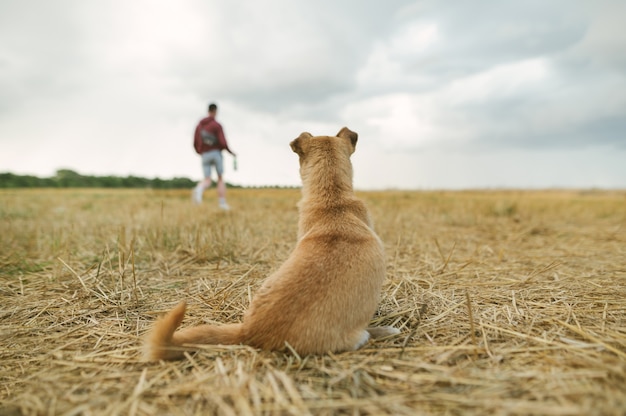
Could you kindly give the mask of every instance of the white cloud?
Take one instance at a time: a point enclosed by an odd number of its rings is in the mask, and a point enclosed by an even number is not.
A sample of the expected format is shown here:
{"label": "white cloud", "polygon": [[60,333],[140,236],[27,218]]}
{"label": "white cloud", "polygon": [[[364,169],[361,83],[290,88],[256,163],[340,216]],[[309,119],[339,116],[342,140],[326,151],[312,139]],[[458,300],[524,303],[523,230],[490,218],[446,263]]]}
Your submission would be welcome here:
{"label": "white cloud", "polygon": [[418,149],[434,145],[437,141],[454,139],[455,133],[440,123],[440,109],[433,105],[431,97],[407,94],[390,94],[392,95],[381,96],[348,105],[343,114],[348,124],[353,125],[363,124],[367,128],[364,132],[376,140],[378,146],[383,150],[391,152],[402,152],[407,150]]}
{"label": "white cloud", "polygon": [[549,65],[544,58],[533,58],[525,60],[495,66],[484,71],[454,80],[442,90],[442,94],[449,103],[456,105],[464,105],[475,103],[484,103],[493,100],[497,101],[517,96],[524,96],[537,92],[541,87],[545,87],[549,76]]}
{"label": "white cloud", "polygon": [[364,66],[357,72],[356,77],[359,87],[367,91],[380,91],[386,89],[399,90],[415,86],[424,85],[430,81],[420,70],[420,64],[431,59],[430,54],[440,39],[437,23],[424,23],[419,21],[410,23],[403,27],[389,39],[384,39],[376,42]]}

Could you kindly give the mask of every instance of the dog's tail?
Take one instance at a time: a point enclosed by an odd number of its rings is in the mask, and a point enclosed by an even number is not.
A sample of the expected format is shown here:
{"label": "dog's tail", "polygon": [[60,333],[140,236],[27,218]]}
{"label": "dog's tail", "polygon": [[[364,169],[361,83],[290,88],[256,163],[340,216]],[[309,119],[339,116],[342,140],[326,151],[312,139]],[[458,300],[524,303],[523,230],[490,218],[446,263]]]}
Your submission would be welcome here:
{"label": "dog's tail", "polygon": [[144,347],[144,358],[149,361],[160,360],[172,360],[182,358],[185,351],[192,349],[184,346],[189,344],[193,345],[208,344],[236,345],[242,343],[242,324],[230,324],[218,326],[210,325],[204,325],[187,328],[176,332],[184,317],[187,303],[183,301],[172,310],[158,319],[145,338]]}

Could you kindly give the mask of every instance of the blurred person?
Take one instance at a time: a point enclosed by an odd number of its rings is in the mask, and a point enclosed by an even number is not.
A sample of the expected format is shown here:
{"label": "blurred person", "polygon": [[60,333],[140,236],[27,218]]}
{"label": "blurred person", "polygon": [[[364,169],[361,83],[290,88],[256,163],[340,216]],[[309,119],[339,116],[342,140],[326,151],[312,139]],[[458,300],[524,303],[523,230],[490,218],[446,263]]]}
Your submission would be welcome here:
{"label": "blurred person", "polygon": [[199,121],[194,134],[194,147],[197,153],[201,156],[204,179],[199,182],[192,192],[193,201],[198,204],[202,203],[202,196],[204,191],[212,185],[211,173],[214,166],[217,176],[217,191],[219,207],[224,210],[229,210],[230,208],[226,201],[226,186],[223,177],[224,165],[223,161],[222,150],[226,150],[236,158],[236,155],[229,147],[224,134],[223,129],[220,123],[216,121],[217,106],[214,102],[208,105],[208,116]]}

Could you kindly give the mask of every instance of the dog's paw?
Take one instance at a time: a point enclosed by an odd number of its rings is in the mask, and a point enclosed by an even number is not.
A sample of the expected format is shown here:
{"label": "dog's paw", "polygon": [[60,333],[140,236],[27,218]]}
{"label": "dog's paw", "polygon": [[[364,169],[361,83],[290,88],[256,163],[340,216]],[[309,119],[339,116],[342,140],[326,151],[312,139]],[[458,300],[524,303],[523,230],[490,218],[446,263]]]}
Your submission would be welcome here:
{"label": "dog's paw", "polygon": [[353,350],[357,350],[359,349],[367,343],[370,338],[370,334],[367,330],[363,330],[356,344],[354,345]]}

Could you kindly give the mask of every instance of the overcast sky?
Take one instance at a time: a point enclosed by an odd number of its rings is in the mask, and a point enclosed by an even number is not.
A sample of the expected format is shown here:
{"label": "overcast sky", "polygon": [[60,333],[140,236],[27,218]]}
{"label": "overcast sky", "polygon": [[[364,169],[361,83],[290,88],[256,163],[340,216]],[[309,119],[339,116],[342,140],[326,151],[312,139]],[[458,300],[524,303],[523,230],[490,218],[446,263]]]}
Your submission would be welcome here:
{"label": "overcast sky", "polygon": [[243,185],[299,185],[298,161],[287,144],[304,130],[316,135],[335,134],[344,125],[359,133],[357,150],[353,157],[355,186],[360,189],[419,189],[591,187],[626,189],[626,2],[597,0],[457,1],[290,0],[246,1],[0,0],[0,172],[52,176],[59,167],[91,175],[131,175],[167,178],[178,176],[201,179],[200,159],[192,149],[192,133],[209,102],[216,101],[229,144],[238,155],[239,171],[232,170],[232,157],[225,156],[227,181]]}

